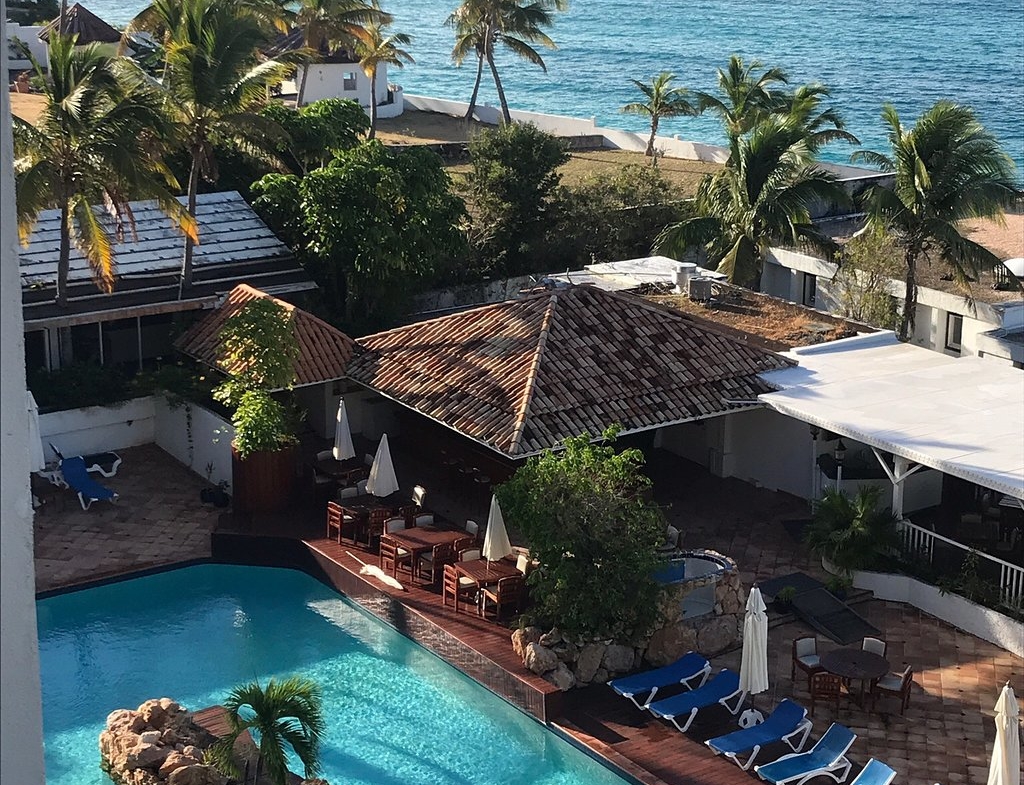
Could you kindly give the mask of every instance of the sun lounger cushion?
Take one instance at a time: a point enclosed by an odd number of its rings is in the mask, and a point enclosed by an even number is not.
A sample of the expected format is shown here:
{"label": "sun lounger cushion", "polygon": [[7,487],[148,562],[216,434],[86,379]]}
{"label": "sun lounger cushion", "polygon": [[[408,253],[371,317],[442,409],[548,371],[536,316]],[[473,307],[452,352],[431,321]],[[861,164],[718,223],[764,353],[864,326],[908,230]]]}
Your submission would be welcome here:
{"label": "sun lounger cushion", "polygon": [[[761,747],[775,742],[786,741],[794,751],[800,751],[810,731],[810,723],[806,720],[807,710],[788,699],[784,699],[766,719],[762,724],[710,739],[706,743],[715,753],[725,755],[742,768],[747,770]],[[753,751],[745,762],[741,762],[738,756],[749,751]],[[802,732],[803,738],[793,742],[786,737],[799,736]]]}
{"label": "sun lounger cushion", "polygon": [[[650,703],[659,688],[677,684],[685,684],[690,687],[701,686],[712,668],[706,658],[695,652],[689,652],[681,658],[666,666],[613,680],[609,685],[619,694],[632,700],[641,709]],[[647,700],[643,706],[634,698],[638,695],[648,695]]]}
{"label": "sun lounger cushion", "polygon": [[854,780],[849,785],[890,785],[896,775],[896,771],[881,761],[872,758]]}
{"label": "sun lounger cushion", "polygon": [[785,783],[794,783],[798,785],[816,776],[828,773],[840,782],[844,781],[852,765],[845,757],[847,752],[857,737],[852,730],[834,722],[812,749],[804,752],[788,754],[770,763],[754,767],[757,773],[761,778],[778,785]]}
{"label": "sun lounger cushion", "polygon": [[117,493],[101,485],[90,478],[87,471],[86,464],[81,456],[63,459],[59,465],[65,481],[70,488],[77,493],[83,509],[88,509],[93,501],[102,500],[113,500],[117,498]]}
{"label": "sun lounger cushion", "polygon": [[[739,687],[739,675],[729,669],[724,669],[704,685],[694,690],[652,703],[648,707],[653,714],[673,722],[681,732],[685,732],[699,710],[719,703],[726,706],[734,714],[738,709],[744,694]],[[728,707],[727,701],[738,698],[735,708]],[[677,716],[683,718],[682,723],[676,720]]]}

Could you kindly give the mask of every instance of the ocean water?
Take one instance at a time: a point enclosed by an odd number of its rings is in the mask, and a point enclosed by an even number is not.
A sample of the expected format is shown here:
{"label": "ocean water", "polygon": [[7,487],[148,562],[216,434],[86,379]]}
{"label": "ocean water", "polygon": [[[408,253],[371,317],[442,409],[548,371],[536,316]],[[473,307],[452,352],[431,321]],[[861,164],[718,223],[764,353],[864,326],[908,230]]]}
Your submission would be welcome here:
{"label": "ocean water", "polygon": [[[696,89],[712,89],[716,70],[734,53],[786,69],[794,82],[821,81],[830,86],[849,129],[867,148],[886,151],[886,134],[878,115],[883,102],[893,102],[907,126],[937,99],[953,99],[970,105],[1024,170],[1024,0],[919,0],[897,3],[868,0],[782,0],[570,0],[570,11],[559,15],[551,34],[559,49],[544,53],[547,73],[503,54],[499,63],[507,97],[512,108],[597,119],[599,125],[645,131],[644,119],[619,113],[620,106],[640,98],[630,79],[645,81],[661,70],[676,72],[679,84]],[[470,96],[474,74],[472,62],[456,69],[450,62],[453,33],[442,24],[457,3],[453,0],[383,0],[382,6],[396,16],[396,29],[415,36],[410,51],[417,63],[389,76],[408,92],[466,101]],[[674,119],[663,123],[662,133],[710,143],[722,143],[721,130],[711,117]],[[90,0],[89,8],[112,23],[124,24],[145,4],[131,0]],[[828,147],[823,157],[838,162],[847,161],[851,147],[844,144]],[[483,102],[498,104],[485,72]]]}
{"label": "ocean water", "polygon": [[98,738],[108,714],[117,708],[135,708],[149,698],[169,696],[191,710],[222,703],[231,689],[245,682],[299,674],[312,678],[322,689],[326,729],[322,747],[323,776],[335,785],[508,785],[530,782],[539,785],[626,785],[617,775],[439,659],[303,573],[280,569],[200,565],[50,598],[37,602],[47,785],[111,785],[99,766]]}

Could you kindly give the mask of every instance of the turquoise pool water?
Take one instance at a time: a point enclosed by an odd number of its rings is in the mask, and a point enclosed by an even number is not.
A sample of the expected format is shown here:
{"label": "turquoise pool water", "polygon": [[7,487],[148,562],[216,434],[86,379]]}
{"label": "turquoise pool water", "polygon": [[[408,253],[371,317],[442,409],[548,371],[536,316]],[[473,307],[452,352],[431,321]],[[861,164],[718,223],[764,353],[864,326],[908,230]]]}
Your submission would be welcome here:
{"label": "turquoise pool water", "polygon": [[147,698],[169,696],[194,709],[222,702],[229,690],[242,682],[298,673],[318,681],[323,690],[328,729],[323,751],[324,776],[334,785],[508,785],[527,782],[542,785],[622,785],[621,778],[485,689],[318,582],[300,572],[280,569],[200,565],[38,601],[47,785],[110,785],[99,766],[97,739],[110,710],[136,707]]}

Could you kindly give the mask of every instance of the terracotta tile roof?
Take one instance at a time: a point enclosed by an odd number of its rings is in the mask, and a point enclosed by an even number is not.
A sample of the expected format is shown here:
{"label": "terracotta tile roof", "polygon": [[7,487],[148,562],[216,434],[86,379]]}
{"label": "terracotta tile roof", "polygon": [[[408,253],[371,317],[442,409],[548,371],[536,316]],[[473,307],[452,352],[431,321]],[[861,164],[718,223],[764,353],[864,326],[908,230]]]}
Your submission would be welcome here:
{"label": "terracotta tile roof", "polygon": [[232,289],[222,304],[208,313],[176,341],[176,348],[197,360],[226,373],[231,372],[222,362],[220,351],[220,331],[225,321],[240,310],[246,303],[258,298],[270,298],[293,313],[293,332],[300,349],[295,365],[296,377],[294,384],[300,386],[330,381],[344,377],[349,363],[357,347],[354,341],[345,334],[313,315],[291,304],[273,297],[246,284],[241,284]]}
{"label": "terracotta tile roof", "polygon": [[[95,14],[76,2],[67,9],[65,32],[70,35],[78,35],[77,45],[85,45],[91,43],[118,43],[122,37],[120,32]],[[60,17],[58,16],[41,29],[38,34],[39,39],[48,42],[51,35],[59,29]]]}
{"label": "terracotta tile roof", "polygon": [[348,377],[511,457],[521,457],[558,445],[567,437],[587,431],[596,436],[611,424],[620,423],[626,433],[704,417],[739,408],[722,399],[747,401],[774,389],[757,375],[793,364],[777,354],[750,346],[710,328],[697,325],[676,312],[630,295],[579,286],[528,294],[520,298],[406,326],[358,340],[365,351],[350,364]]}

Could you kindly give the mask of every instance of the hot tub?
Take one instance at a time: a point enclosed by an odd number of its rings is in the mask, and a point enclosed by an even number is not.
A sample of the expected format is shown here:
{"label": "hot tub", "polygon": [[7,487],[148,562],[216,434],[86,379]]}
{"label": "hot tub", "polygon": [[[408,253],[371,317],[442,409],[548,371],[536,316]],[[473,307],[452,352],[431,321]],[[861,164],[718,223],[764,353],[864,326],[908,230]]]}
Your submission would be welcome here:
{"label": "hot tub", "polygon": [[655,578],[662,584],[683,586],[690,583],[698,584],[689,591],[682,590],[681,606],[683,619],[692,618],[710,613],[714,610],[717,576],[726,571],[728,564],[724,559],[711,555],[708,551],[692,550],[682,552],[674,556],[655,574]]}

